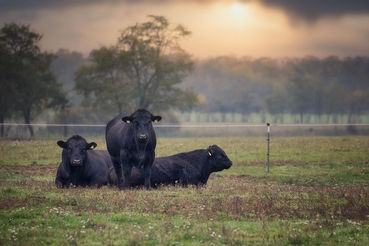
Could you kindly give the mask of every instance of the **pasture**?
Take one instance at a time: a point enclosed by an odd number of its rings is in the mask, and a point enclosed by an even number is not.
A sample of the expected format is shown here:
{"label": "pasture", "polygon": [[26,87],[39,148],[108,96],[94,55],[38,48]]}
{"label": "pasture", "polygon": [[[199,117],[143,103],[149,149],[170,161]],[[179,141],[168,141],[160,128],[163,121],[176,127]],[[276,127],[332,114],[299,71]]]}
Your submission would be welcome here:
{"label": "pasture", "polygon": [[[211,175],[206,187],[162,187],[153,190],[135,189],[120,191],[114,187],[57,189],[54,184],[56,169],[60,161],[61,150],[56,144],[56,140],[18,141],[0,140],[0,245],[243,245],[247,244],[266,245],[320,245],[369,245],[369,138],[364,136],[346,136],[342,137],[274,137],[271,141],[271,173],[265,173],[266,139],[262,137],[198,138],[159,138],[156,151],[157,156],[164,156],[217,144],[224,149],[234,164],[230,169]],[[97,149],[107,149],[103,138],[94,139],[86,137],[87,141],[95,141],[98,145]]]}

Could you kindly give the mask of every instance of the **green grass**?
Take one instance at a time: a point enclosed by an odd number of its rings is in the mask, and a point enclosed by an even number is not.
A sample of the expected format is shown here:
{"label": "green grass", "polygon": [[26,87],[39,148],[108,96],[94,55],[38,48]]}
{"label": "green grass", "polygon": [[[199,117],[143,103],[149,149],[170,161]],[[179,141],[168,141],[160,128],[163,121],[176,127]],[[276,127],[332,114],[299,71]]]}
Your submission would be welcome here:
{"label": "green grass", "polygon": [[[266,138],[158,138],[157,157],[217,144],[224,149],[234,164],[230,169],[212,174],[207,185],[201,188],[163,187],[154,190],[134,189],[120,191],[114,187],[57,189],[53,183],[61,151],[54,140],[26,141],[0,141],[0,245],[250,245],[369,245],[369,137],[315,137],[271,138],[271,173],[265,172]],[[98,149],[106,149],[104,139],[87,139],[98,143]]]}

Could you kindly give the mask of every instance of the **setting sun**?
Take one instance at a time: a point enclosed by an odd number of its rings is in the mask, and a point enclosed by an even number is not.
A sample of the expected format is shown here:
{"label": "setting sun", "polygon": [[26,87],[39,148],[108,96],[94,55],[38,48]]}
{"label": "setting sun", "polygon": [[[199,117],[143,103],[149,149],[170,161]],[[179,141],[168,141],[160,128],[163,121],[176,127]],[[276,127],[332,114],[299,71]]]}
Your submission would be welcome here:
{"label": "setting sun", "polygon": [[245,25],[249,25],[252,19],[250,10],[251,6],[237,1],[235,1],[230,5],[228,15],[230,16],[228,20],[229,21],[233,22],[232,25],[235,26],[241,27],[245,27]]}
{"label": "setting sun", "polygon": [[236,1],[237,2],[234,2],[231,6],[231,10],[232,14],[237,16],[241,16],[245,14],[245,9],[246,9],[244,5]]}

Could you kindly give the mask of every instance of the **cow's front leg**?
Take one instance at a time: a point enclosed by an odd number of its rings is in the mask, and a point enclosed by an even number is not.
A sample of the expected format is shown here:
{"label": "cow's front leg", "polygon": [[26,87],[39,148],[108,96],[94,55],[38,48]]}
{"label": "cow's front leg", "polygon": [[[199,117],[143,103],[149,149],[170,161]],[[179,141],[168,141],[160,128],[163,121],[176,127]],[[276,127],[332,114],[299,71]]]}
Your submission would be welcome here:
{"label": "cow's front leg", "polygon": [[145,182],[144,180],[145,188],[147,189],[151,189],[151,166],[145,166],[144,169],[144,176]]}
{"label": "cow's front leg", "polygon": [[123,149],[120,153],[120,162],[123,175],[122,176],[123,179],[120,186],[118,187],[121,189],[125,189],[129,187],[130,187],[130,178],[131,174],[132,166],[130,163],[129,155],[127,151]]}
{"label": "cow's front leg", "polygon": [[122,189],[129,188],[130,186],[130,179],[132,168],[133,167],[129,165],[125,165],[124,167],[123,165],[123,180],[122,187],[119,188]]}
{"label": "cow's front leg", "polygon": [[144,163],[144,173],[145,185],[146,189],[151,189],[151,170],[155,157],[155,152],[154,152],[147,156],[148,157]]}
{"label": "cow's front leg", "polygon": [[117,185],[121,190],[123,180],[122,177],[122,171],[121,164],[119,158],[118,160],[114,158],[111,158],[112,162],[113,162],[114,170],[115,171],[117,180],[116,179]]}

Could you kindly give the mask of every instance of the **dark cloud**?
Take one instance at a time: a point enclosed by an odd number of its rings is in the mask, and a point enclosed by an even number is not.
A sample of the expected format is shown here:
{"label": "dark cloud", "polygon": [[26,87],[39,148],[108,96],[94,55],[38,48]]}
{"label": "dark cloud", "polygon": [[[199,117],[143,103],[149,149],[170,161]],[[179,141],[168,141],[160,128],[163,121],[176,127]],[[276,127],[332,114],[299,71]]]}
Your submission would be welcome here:
{"label": "dark cloud", "polygon": [[99,2],[96,0],[62,0],[58,1],[46,0],[1,0],[0,3],[0,12],[19,10],[45,9],[53,8],[61,8],[86,4],[89,4]]}
{"label": "dark cloud", "polygon": [[[369,0],[287,0],[242,0],[245,2],[252,2],[250,1],[260,2],[265,6],[280,9],[290,16],[290,17],[297,18],[309,21],[313,21],[325,16],[340,16],[348,14],[369,14]],[[78,6],[100,4],[108,4],[127,3],[134,4],[145,3],[149,4],[181,2],[190,2],[187,0],[111,0],[59,0],[55,1],[49,0],[0,0],[0,14],[10,10],[21,10],[44,9],[67,8]],[[191,0],[193,2],[208,4],[213,2],[230,1],[228,0],[203,0],[199,1]]]}
{"label": "dark cloud", "polygon": [[267,7],[279,8],[283,11],[288,15],[296,19],[300,19],[310,21],[314,21],[320,18],[325,17],[330,17],[341,16],[349,14],[369,14],[369,0],[320,0],[322,1],[314,0],[261,0],[262,4]]}
{"label": "dark cloud", "polygon": [[[146,0],[103,0],[105,1],[99,0],[42,0],[0,0],[0,13],[5,13],[8,11],[20,11],[29,10],[52,9],[59,9],[70,8],[79,6],[96,5],[113,4],[126,3],[130,3],[134,4],[135,3],[143,2]],[[165,0],[158,0],[163,1]]]}

